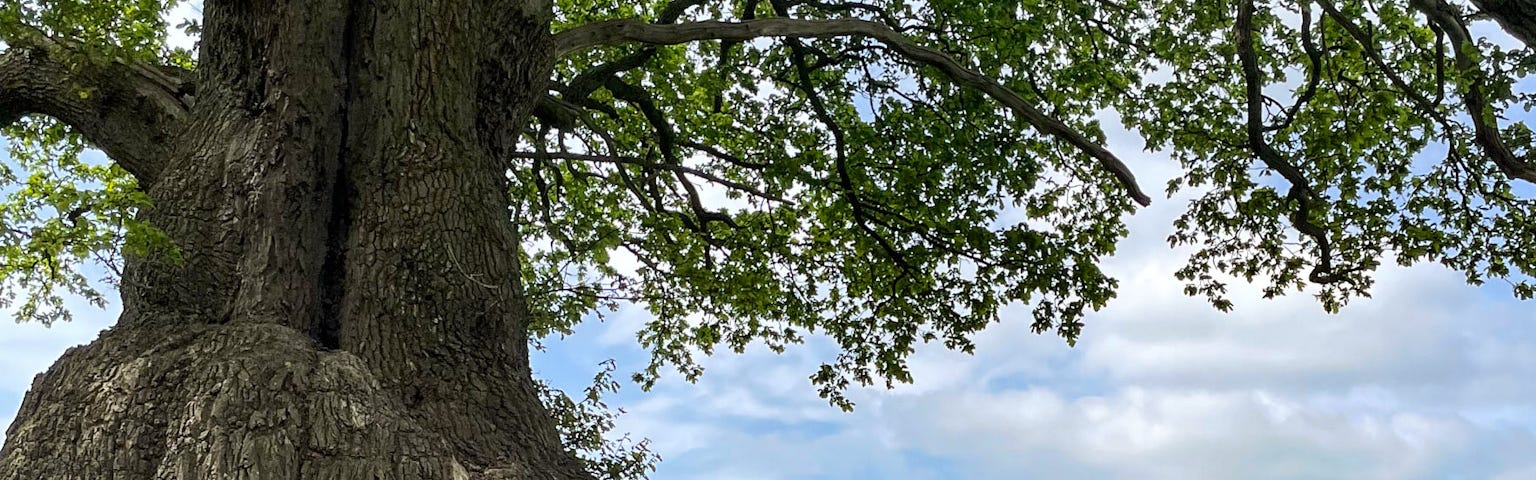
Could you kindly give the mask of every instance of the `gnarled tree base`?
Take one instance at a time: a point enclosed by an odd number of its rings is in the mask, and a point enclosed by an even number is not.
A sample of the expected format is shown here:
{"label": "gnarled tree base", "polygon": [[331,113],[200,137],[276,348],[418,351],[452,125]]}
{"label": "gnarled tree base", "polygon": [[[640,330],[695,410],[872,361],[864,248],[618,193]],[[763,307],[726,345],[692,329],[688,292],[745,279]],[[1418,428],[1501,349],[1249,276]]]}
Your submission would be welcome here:
{"label": "gnarled tree base", "polygon": [[363,362],[347,352],[318,350],[310,339],[286,327],[267,324],[233,324],[109,330],[91,344],[70,350],[53,367],[36,378],[0,453],[0,480],[139,479],[500,479],[541,478],[531,474],[548,466],[503,465],[484,470],[458,462],[447,443],[414,420],[384,391]]}

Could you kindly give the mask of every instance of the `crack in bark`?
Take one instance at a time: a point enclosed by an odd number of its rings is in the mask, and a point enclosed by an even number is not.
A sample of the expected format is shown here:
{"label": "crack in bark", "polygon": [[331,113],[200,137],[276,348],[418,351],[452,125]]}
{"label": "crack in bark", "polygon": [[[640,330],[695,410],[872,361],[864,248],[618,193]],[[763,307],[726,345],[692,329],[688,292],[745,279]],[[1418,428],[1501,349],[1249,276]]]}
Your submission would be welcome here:
{"label": "crack in bark", "polygon": [[[321,303],[320,308],[311,324],[310,335],[323,349],[341,349],[342,311],[345,292],[348,239],[352,224],[354,187],[351,181],[349,165],[353,155],[351,140],[353,127],[350,109],[352,102],[358,95],[355,79],[359,70],[355,62],[347,60],[343,91],[343,102],[339,112],[341,147],[335,160],[336,168],[331,183],[328,197],[330,210],[325,227],[325,254],[320,273]],[[347,13],[344,20],[341,59],[354,59],[358,50],[359,0],[346,1]]]}
{"label": "crack in bark", "polygon": [[[143,287],[123,290],[124,313],[110,338],[80,350],[101,355],[54,365],[15,422],[29,433],[10,436],[0,466],[0,479],[65,478],[223,478],[235,472],[247,478],[367,478],[394,479],[589,478],[575,457],[563,450],[553,420],[540,404],[527,365],[527,316],[512,246],[504,163],[490,153],[509,148],[551,72],[547,2],[515,0],[288,0],[253,2],[207,2],[196,108],[177,107],[187,126],[171,130],[154,159],[165,162],[142,215],[181,245],[184,263],[136,261],[123,274]],[[0,80],[30,74],[25,90],[1,82],[2,111],[91,119],[98,104],[77,101],[49,111],[34,108],[35,99],[68,100],[86,81],[117,82],[101,73],[64,69],[63,57],[35,47],[16,47],[0,59],[28,68],[0,68]],[[131,384],[143,406],[125,402],[112,374],[122,360],[155,363],[143,384]],[[337,395],[311,382],[344,372],[354,394]],[[104,449],[132,460],[131,470],[95,460]],[[51,77],[75,82],[39,82],[35,59],[49,60]],[[61,439],[97,435],[78,446]],[[167,345],[167,331],[188,342]],[[136,161],[108,150],[119,164]],[[343,369],[315,358],[346,361]]]}

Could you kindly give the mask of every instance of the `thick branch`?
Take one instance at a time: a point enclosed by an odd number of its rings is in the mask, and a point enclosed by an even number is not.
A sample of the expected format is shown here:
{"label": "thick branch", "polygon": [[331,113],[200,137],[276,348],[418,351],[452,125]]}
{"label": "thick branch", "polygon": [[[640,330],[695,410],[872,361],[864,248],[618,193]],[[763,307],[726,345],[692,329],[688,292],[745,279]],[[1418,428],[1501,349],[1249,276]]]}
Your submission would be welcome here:
{"label": "thick branch", "polygon": [[956,83],[982,91],[1005,105],[1038,130],[1068,143],[1098,161],[1101,167],[1113,174],[1130,196],[1141,205],[1150,205],[1151,199],[1141,189],[1127,166],[1111,152],[1060,121],[1035,108],[1016,93],[991,78],[963,66],[944,53],[918,44],[881,23],[857,19],[811,20],[773,18],[736,22],[698,22],[675,25],[657,25],[631,19],[595,23],[562,32],[554,38],[557,55],[565,55],[601,45],[639,43],[671,45],[706,40],[747,40],[764,37],[824,38],[858,36],[875,40],[907,58],[938,69]]}
{"label": "thick branch", "polygon": [[147,186],[158,174],[172,139],[187,114],[188,104],[183,95],[183,82],[173,69],[121,61],[108,61],[97,64],[87,60],[67,61],[77,55],[55,42],[39,35],[12,42],[9,49],[0,53],[0,126],[8,126],[29,113],[53,117],[73,127],[89,141]]}
{"label": "thick branch", "polygon": [[1477,71],[1476,61],[1472,57],[1477,48],[1460,16],[1457,7],[1439,0],[1410,0],[1410,6],[1423,13],[1432,24],[1438,26],[1449,38],[1453,49],[1456,68],[1464,75],[1473,75],[1472,81],[1464,85],[1462,95],[1464,105],[1473,123],[1475,141],[1502,172],[1510,178],[1536,183],[1536,167],[1530,161],[1515,154],[1506,143],[1498,129],[1496,113],[1485,93],[1481,72]]}
{"label": "thick branch", "polygon": [[[606,79],[642,66],[653,58],[657,52],[655,46],[638,50],[611,62],[597,66],[576,76],[569,84],[569,88],[562,93],[574,98],[585,98],[602,85]],[[687,10],[703,4],[705,0],[674,0],[661,10],[654,23],[659,24],[672,24],[678,21]]]}

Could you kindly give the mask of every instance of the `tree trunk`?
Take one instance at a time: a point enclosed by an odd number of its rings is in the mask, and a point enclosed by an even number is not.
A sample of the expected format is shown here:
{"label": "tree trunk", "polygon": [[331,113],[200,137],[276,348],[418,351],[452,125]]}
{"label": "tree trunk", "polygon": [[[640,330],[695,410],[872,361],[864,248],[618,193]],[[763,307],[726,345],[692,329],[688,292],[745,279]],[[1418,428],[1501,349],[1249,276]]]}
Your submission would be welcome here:
{"label": "tree trunk", "polygon": [[551,72],[548,0],[207,0],[195,102],[155,178],[141,178],[155,204],[141,215],[178,241],[183,262],[130,258],[121,288],[124,311],[117,325],[91,344],[73,349],[36,379],[0,452],[0,479],[339,479],[588,478],[574,457],[562,450],[552,421],[537,398],[528,370],[527,307],[519,281],[514,228],[509,219],[504,159]]}

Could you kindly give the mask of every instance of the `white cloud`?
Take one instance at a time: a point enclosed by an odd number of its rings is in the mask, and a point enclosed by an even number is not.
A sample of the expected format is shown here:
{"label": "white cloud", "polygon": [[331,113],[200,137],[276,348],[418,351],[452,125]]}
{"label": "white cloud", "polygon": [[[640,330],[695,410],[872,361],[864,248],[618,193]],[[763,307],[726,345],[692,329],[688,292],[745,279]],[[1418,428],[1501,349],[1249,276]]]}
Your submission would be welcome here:
{"label": "white cloud", "polygon": [[1199,300],[1182,296],[1179,284],[1171,279],[1171,266],[1144,269],[1129,276],[1126,282],[1139,290],[1123,297],[1095,319],[1083,340],[1085,366],[1120,380],[1174,384],[1279,386],[1294,383],[1347,385],[1357,382],[1423,382],[1431,377],[1456,382],[1467,369],[1475,368],[1476,342],[1491,343],[1515,353],[1521,348],[1498,338],[1469,336],[1459,319],[1486,321],[1516,315],[1517,306],[1481,301],[1474,290],[1457,281],[1454,274],[1431,268],[1384,272],[1375,293],[1381,300],[1359,302],[1338,316],[1322,314],[1315,301],[1303,294],[1267,302],[1244,286],[1237,313],[1222,315]]}
{"label": "white cloud", "polygon": [[[1170,220],[1182,205],[1174,199],[1132,219],[1132,242],[1105,267],[1122,280],[1121,296],[1107,310],[1091,317],[1079,348],[1068,348],[1059,338],[1030,334],[1025,309],[980,335],[975,357],[926,347],[911,358],[917,385],[852,392],[861,409],[823,421],[801,409],[829,410],[804,378],[829,351],[825,344],[785,355],[723,356],[707,360],[711,368],[700,385],[657,389],[620,426],[636,435],[654,437],[664,458],[658,478],[1132,478],[1136,479],[1307,478],[1389,479],[1531,477],[1536,450],[1536,389],[1529,380],[1536,374],[1536,314],[1497,287],[1469,288],[1457,274],[1434,266],[1383,269],[1373,298],[1357,300],[1340,315],[1328,315],[1306,294],[1269,301],[1248,285],[1235,288],[1238,311],[1222,315],[1200,299],[1185,297],[1172,273],[1184,258],[1161,243]],[[894,458],[907,462],[908,470],[877,473],[858,469]],[[764,461],[744,460],[759,451]]]}
{"label": "white cloud", "polygon": [[599,336],[598,343],[604,346],[626,346],[636,344],[636,335],[652,317],[644,308],[631,304],[620,307],[616,312],[609,313],[602,321],[604,325],[600,332],[594,332]]}
{"label": "white cloud", "polygon": [[[966,459],[984,477],[1075,478],[1063,472],[1093,471],[1103,478],[1326,478],[1377,479],[1428,478],[1444,467],[1446,461],[1478,448],[1478,436],[1490,434],[1455,416],[1428,415],[1412,412],[1350,415],[1318,411],[1304,403],[1256,391],[1153,390],[1131,386],[1104,397],[1067,398],[1047,388],[1008,392],[965,392],[887,403],[888,414],[908,420],[897,424],[915,447],[937,455]],[[1518,440],[1529,446],[1536,446],[1528,430]],[[930,404],[948,405],[948,409],[931,409]]]}

